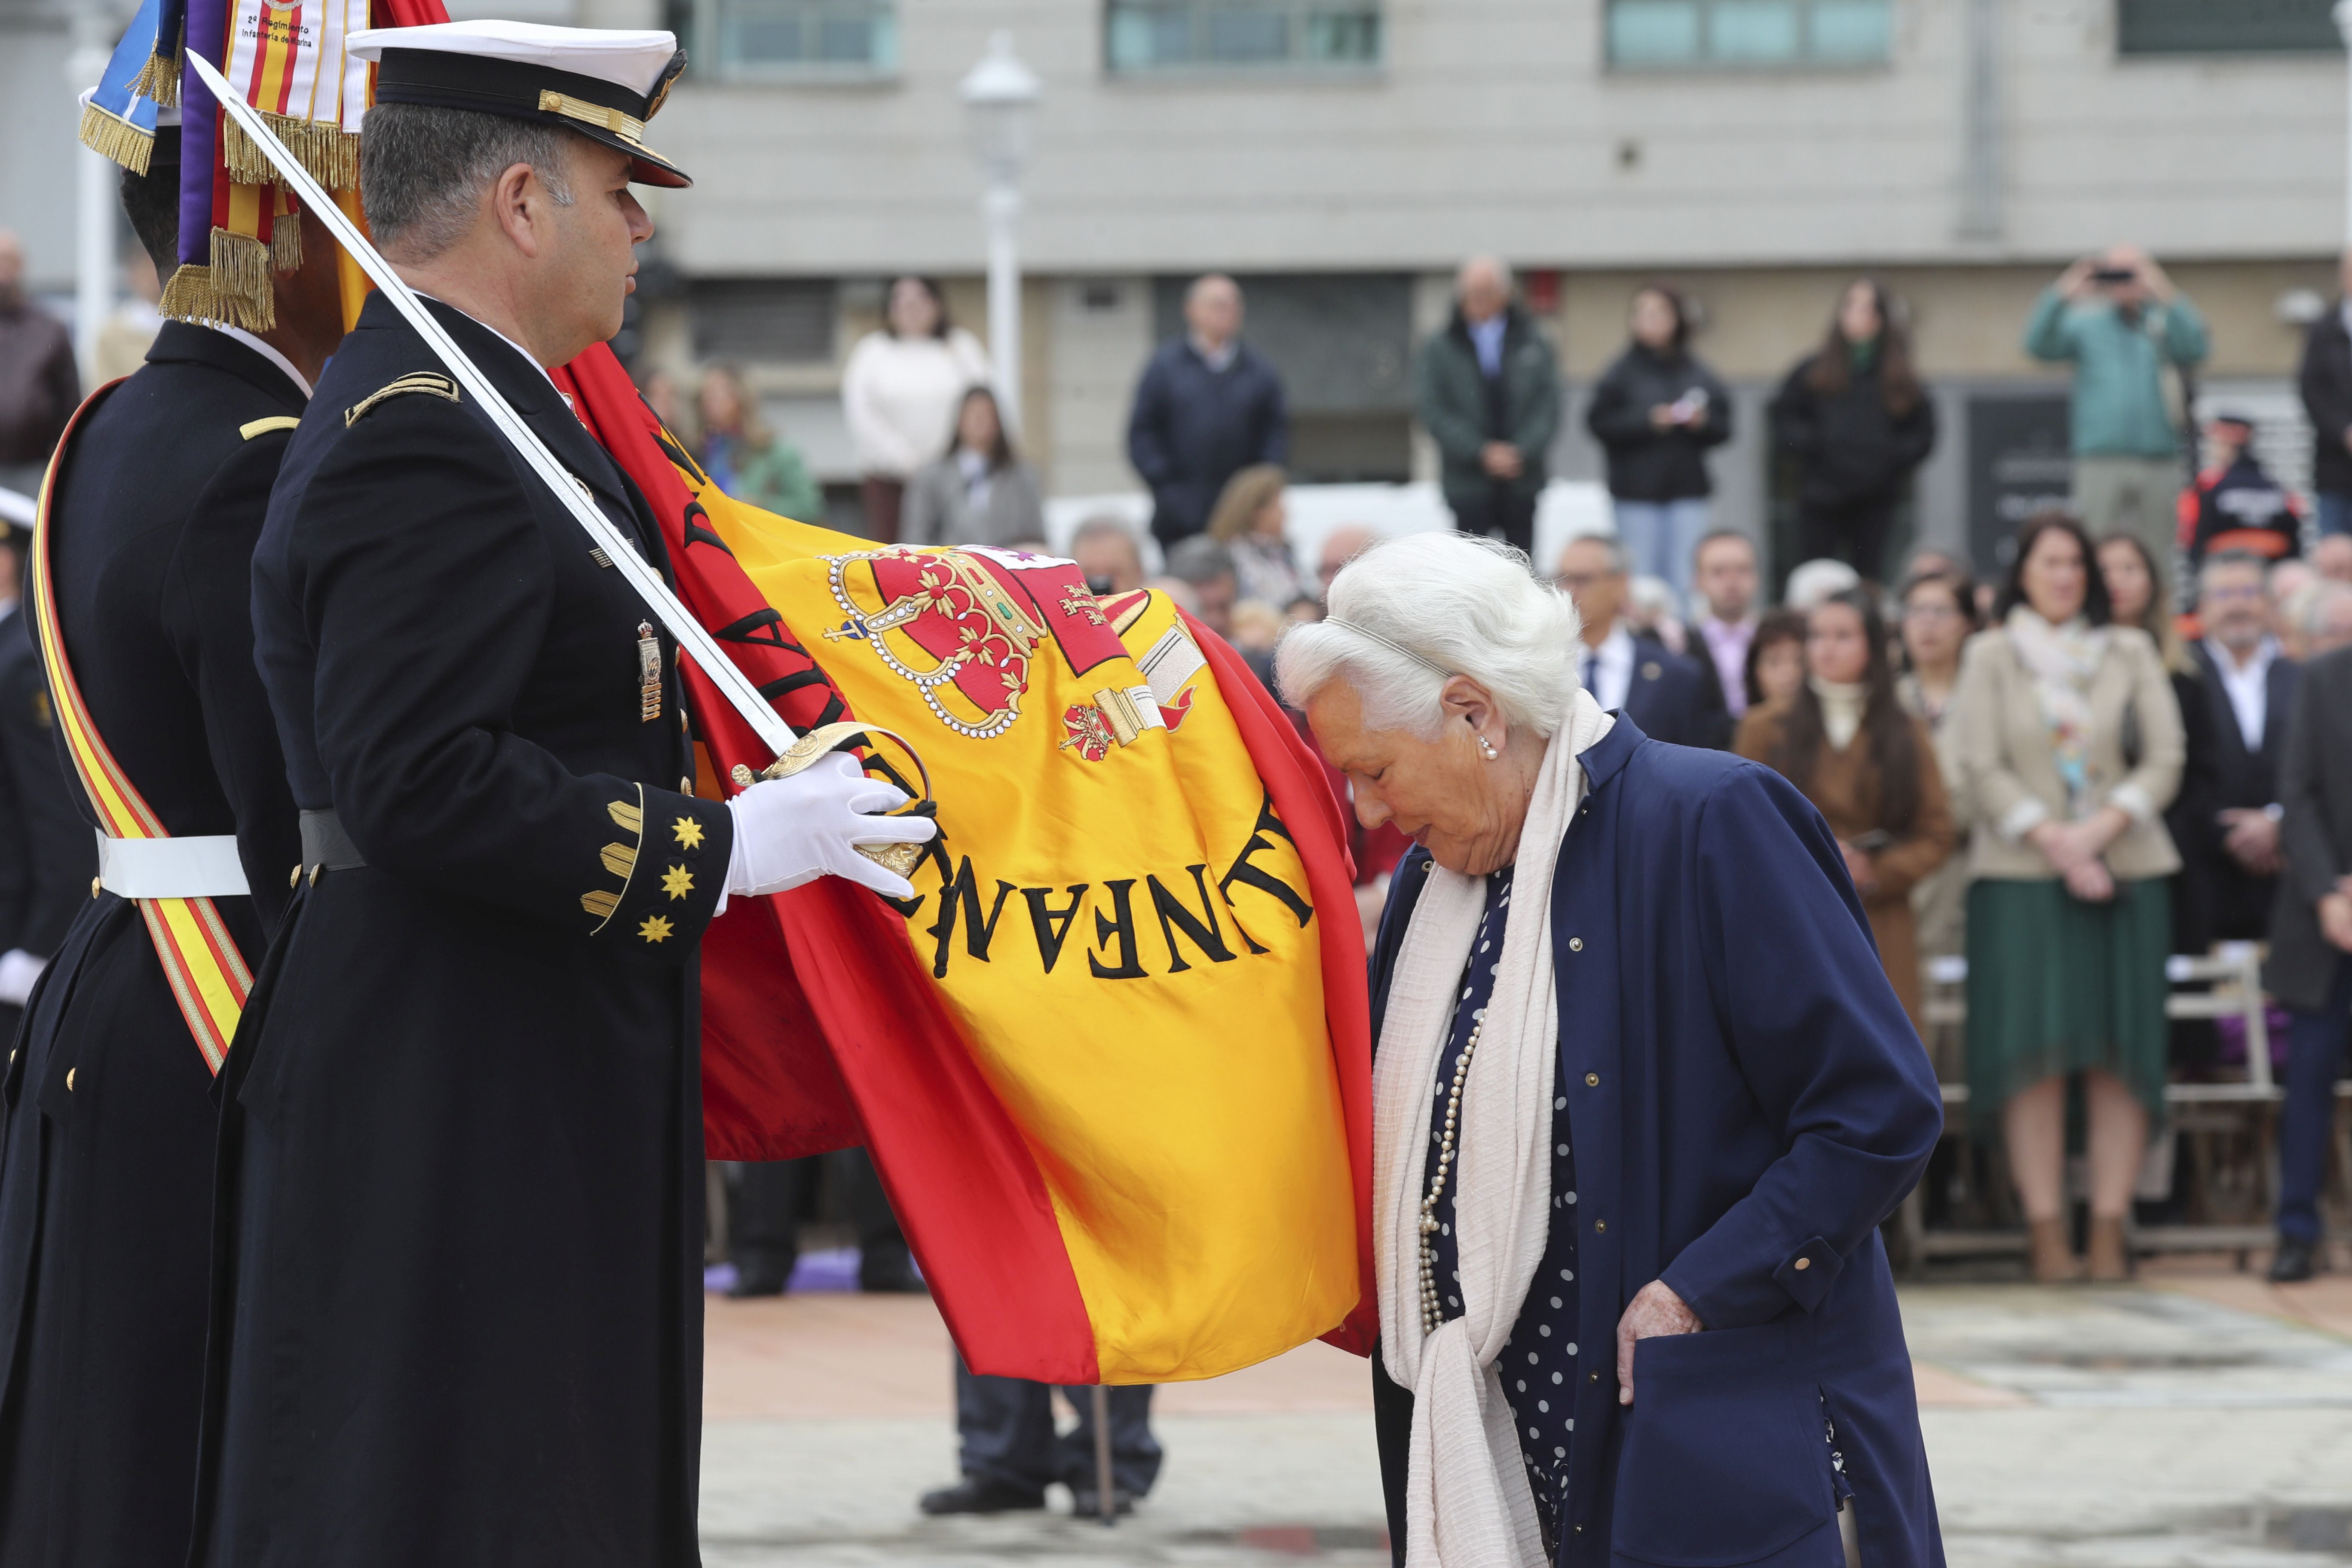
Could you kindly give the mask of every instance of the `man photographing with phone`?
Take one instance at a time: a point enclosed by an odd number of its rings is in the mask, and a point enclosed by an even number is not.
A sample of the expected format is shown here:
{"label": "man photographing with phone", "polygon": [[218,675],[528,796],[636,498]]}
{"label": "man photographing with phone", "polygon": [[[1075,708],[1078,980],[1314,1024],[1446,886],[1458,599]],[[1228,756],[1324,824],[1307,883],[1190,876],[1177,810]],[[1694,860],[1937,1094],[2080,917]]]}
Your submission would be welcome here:
{"label": "man photographing with phone", "polygon": [[2173,558],[2176,499],[2185,480],[2175,423],[2165,396],[2163,375],[2168,364],[2188,370],[2206,358],[2209,339],[2200,315],[2152,258],[2136,245],[2119,244],[2073,263],[2041,297],[2025,330],[2024,347],[2036,360],[2074,363],[2071,416],[2074,511],[2095,539],[2120,530],[2137,536],[2160,563]]}

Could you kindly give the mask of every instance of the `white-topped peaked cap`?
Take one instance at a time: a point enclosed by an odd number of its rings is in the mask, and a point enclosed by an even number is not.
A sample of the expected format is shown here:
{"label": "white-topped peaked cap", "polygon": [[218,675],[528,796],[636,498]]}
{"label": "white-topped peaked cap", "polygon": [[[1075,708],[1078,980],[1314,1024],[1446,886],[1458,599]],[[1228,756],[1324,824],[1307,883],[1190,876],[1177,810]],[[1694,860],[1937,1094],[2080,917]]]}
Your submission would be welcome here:
{"label": "white-topped peaked cap", "polygon": [[683,171],[643,142],[645,125],[659,109],[687,60],[667,31],[573,28],[510,21],[481,20],[354,31],[348,43],[354,57],[378,63],[375,100],[469,110],[557,124],[626,153],[633,160],[632,177],[651,184],[680,188],[692,183]]}

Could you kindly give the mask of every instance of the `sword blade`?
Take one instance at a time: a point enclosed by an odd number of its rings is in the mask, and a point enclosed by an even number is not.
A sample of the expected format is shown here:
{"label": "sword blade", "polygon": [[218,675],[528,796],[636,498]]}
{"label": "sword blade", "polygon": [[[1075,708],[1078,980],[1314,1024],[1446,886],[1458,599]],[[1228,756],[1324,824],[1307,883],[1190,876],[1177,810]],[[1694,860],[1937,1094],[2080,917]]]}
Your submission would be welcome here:
{"label": "sword blade", "polygon": [[282,181],[311,209],[489,416],[491,421],[626,579],[649,608],[771,751],[779,754],[794,742],[795,734],[625,535],[596,505],[341,208],[245,100],[209,62],[191,49],[185,56],[224,109],[264,153]]}

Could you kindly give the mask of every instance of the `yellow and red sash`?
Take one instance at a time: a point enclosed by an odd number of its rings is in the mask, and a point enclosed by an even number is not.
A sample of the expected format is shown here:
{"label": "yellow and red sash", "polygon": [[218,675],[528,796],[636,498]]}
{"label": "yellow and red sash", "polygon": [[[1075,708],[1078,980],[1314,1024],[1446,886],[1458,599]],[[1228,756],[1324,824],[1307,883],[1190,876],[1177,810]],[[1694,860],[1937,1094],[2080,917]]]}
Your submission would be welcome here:
{"label": "yellow and red sash", "polygon": [[[109,837],[153,840],[172,837],[113,757],[97,730],[71,670],[57,615],[48,559],[52,528],[51,506],[58,475],[79,424],[120,382],[101,387],[81,405],[59,441],[42,484],[30,552],[26,597],[58,721],[81,784]],[[136,900],[173,994],[209,1068],[217,1074],[252,985],[251,973],[211,897]]]}

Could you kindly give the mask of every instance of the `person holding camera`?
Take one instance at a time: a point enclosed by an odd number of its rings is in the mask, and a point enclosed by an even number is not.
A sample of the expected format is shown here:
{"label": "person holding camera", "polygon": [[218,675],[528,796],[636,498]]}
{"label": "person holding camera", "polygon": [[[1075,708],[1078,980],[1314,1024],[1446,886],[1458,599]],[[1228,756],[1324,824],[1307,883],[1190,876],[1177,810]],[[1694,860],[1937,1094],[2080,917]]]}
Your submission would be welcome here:
{"label": "person holding camera", "polygon": [[2177,430],[2161,382],[2168,364],[2186,373],[2207,357],[2209,342],[2203,319],[2152,258],[2135,245],[2118,245],[2073,263],[2041,297],[2025,331],[2024,347],[2036,360],[2074,364],[2071,410],[2073,511],[2092,538],[2126,531],[2145,542],[2156,561],[2172,560],[2177,500],[2185,479]]}

